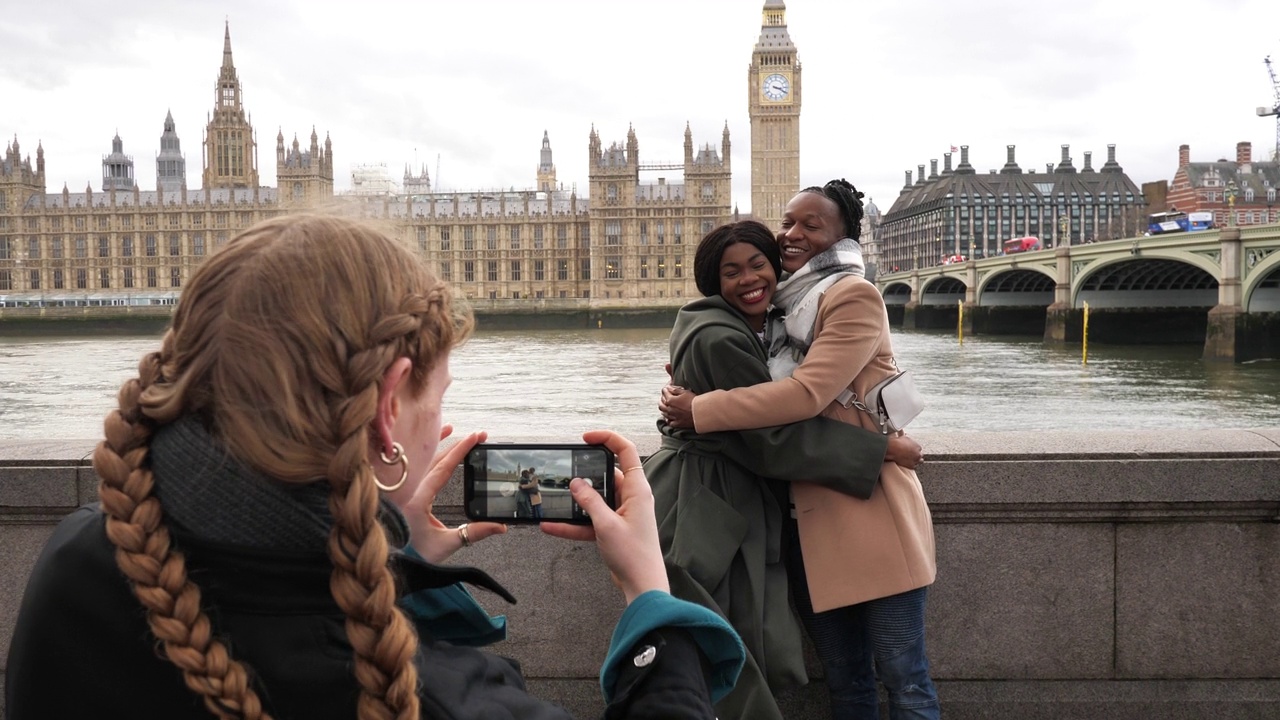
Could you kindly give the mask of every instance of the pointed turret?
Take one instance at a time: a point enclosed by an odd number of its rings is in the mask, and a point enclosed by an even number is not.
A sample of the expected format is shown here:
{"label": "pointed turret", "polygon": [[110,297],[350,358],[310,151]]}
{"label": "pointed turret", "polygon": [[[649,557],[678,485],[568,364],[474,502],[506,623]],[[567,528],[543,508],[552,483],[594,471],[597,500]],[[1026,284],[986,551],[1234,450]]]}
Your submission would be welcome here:
{"label": "pointed turret", "polygon": [[693,143],[690,123],[687,120],[684,136],[684,161],[686,165],[692,164],[694,157]]}
{"label": "pointed turret", "polygon": [[725,170],[731,170],[730,157],[731,145],[729,127],[726,119],[722,134],[722,154],[723,166]]}
{"label": "pointed turret", "polygon": [[131,190],[135,186],[133,158],[124,154],[122,141],[118,133],[112,138],[112,150],[110,154],[104,156],[102,161],[103,181],[102,186],[105,193],[118,190]]}
{"label": "pointed turret", "polygon": [[214,108],[205,131],[203,159],[203,185],[206,189],[219,188],[256,188],[258,184],[257,151],[255,134],[243,104],[243,93],[233,61],[228,21],[224,26],[223,58],[215,85],[215,97]]}
{"label": "pointed turret", "polygon": [[160,191],[175,191],[185,189],[186,185],[185,170],[185,159],[180,149],[180,140],[176,132],[176,124],[173,119],[171,110],[166,115],[163,125],[164,129],[160,141],[161,151],[156,157],[156,167],[157,177],[156,188]]}
{"label": "pointed turret", "polygon": [[234,67],[229,29],[229,20],[225,21],[222,69],[226,70],[228,69],[234,72]]}
{"label": "pointed turret", "polygon": [[540,159],[536,174],[536,182],[535,186],[539,191],[548,192],[554,190],[556,183],[556,173],[548,131],[544,129],[540,152]]}

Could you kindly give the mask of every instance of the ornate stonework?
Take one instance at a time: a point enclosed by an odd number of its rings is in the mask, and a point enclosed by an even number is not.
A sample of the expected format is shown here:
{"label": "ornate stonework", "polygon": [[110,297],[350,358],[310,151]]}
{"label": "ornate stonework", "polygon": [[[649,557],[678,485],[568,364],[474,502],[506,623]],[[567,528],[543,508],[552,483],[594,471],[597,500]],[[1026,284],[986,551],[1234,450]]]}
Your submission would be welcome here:
{"label": "ornate stonework", "polygon": [[801,65],[797,57],[797,50],[788,34],[783,0],[768,0],[764,3],[761,34],[753,51],[748,76],[749,111],[751,130],[751,214],[775,231],[779,226],[786,204],[799,189],[799,123],[801,104]]}

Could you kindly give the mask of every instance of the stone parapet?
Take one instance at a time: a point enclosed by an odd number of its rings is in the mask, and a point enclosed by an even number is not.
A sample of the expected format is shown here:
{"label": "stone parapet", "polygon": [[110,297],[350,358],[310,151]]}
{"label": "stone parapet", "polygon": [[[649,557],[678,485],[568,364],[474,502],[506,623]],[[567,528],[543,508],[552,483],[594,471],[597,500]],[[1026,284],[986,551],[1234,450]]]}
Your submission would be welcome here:
{"label": "stone parapet", "polygon": [[[1280,428],[1246,430],[1132,432],[920,433],[928,458],[919,473],[933,510],[938,548],[938,579],[930,592],[927,633],[935,676],[947,718],[1268,718],[1280,716],[1280,451]],[[520,661],[536,694],[561,702],[580,716],[598,716],[602,707],[596,674],[623,601],[593,549],[519,527],[458,554],[457,561],[484,567],[521,600],[513,607],[486,593],[476,593],[490,610],[510,617],[510,638],[495,649]],[[0,442],[0,657],[4,657],[31,564],[59,517],[94,497],[96,482],[88,463],[93,441]],[[819,681],[780,696],[788,717],[825,717],[825,691]],[[461,492],[455,481],[437,503],[437,511],[450,524],[461,521]],[[642,452],[656,448],[656,440],[640,441]]]}

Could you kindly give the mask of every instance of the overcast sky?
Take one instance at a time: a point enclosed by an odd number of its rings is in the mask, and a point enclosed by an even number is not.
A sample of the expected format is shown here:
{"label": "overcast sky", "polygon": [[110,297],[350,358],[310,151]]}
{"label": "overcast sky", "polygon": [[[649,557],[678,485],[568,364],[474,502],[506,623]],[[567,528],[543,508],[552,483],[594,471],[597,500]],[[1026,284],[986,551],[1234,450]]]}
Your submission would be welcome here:
{"label": "overcast sky", "polygon": [[[116,0],[112,2],[5,0],[0,33],[0,137],[20,139],[25,156],[44,142],[48,190],[101,188],[101,160],[118,130],[142,188],[153,189],[163,118],[171,109],[187,160],[188,187],[200,186],[202,137],[221,60],[224,20],[229,20],[235,62],[258,138],[261,183],[275,185],[274,140],[279,129],[306,142],[312,127],[333,137],[337,190],[349,188],[352,165],[385,163],[398,181],[406,164],[425,165],[443,190],[533,186],[543,130],[549,131],[560,182],[587,188],[587,137],[594,124],[606,146],[635,126],[642,162],[680,162],[685,122],[691,123],[695,144],[718,143],[726,121],[733,141],[734,201],[746,212],[750,204],[747,68],[760,30],[762,0],[453,0],[389,1]],[[1119,162],[1137,183],[1173,177],[1179,144],[1189,143],[1195,160],[1234,159],[1236,142],[1252,141],[1257,159],[1275,147],[1276,120],[1256,117],[1255,107],[1276,102],[1262,58],[1273,54],[1280,70],[1280,10],[1274,0],[1082,0],[1070,3],[1003,0],[868,2],[853,0],[787,0],[788,27],[804,68],[800,179],[805,186],[843,175],[888,210],[903,184],[903,172],[966,143],[978,172],[1000,168],[1011,143],[1024,170],[1058,161],[1065,142],[1079,168],[1088,149],[1100,166],[1109,142],[1117,145]]]}

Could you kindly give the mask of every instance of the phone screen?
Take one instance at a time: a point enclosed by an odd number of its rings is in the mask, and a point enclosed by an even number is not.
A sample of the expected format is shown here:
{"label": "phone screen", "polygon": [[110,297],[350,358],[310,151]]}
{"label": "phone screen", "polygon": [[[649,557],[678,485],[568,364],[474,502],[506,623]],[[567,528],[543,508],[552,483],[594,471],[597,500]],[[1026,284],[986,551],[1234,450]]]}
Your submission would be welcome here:
{"label": "phone screen", "polygon": [[464,495],[465,513],[470,520],[489,520],[509,523],[551,521],[585,524],[590,522],[589,516],[573,499],[569,490],[570,479],[577,478],[588,480],[612,508],[614,457],[608,449],[600,445],[516,444],[485,444],[474,447],[466,459],[464,469]]}

